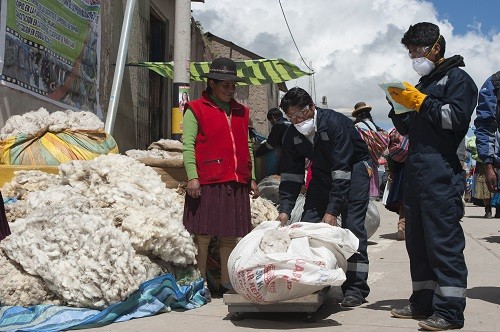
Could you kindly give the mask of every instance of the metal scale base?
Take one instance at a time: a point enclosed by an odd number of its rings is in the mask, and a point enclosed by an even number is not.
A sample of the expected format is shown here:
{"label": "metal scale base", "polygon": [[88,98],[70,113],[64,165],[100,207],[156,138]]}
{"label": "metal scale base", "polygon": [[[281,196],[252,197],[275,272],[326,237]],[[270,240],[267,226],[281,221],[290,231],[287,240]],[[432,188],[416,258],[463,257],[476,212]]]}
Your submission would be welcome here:
{"label": "metal scale base", "polygon": [[242,296],[238,294],[229,294],[227,293],[223,295],[223,302],[228,306],[228,310],[231,315],[230,320],[240,320],[245,318],[242,314],[252,312],[296,312],[305,313],[306,315],[305,321],[310,322],[314,322],[315,320],[313,314],[323,305],[328,288],[326,288],[318,292],[295,299],[264,305],[254,303],[246,299]]}

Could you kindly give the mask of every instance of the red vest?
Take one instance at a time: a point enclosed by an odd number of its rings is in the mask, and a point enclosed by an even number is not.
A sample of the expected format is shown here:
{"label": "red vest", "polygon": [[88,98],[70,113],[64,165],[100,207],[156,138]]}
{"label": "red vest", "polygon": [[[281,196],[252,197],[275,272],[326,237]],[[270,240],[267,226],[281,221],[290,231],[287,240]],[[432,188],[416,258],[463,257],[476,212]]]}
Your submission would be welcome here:
{"label": "red vest", "polygon": [[207,184],[234,181],[242,183],[250,183],[252,177],[251,172],[252,167],[248,144],[249,134],[248,130],[249,116],[249,109],[232,99],[230,103],[230,117],[228,118],[225,111],[217,106],[209,97],[207,93],[203,92],[202,97],[189,102],[185,109],[190,108],[197,119],[198,125],[198,131],[195,144],[195,154],[199,184]]}

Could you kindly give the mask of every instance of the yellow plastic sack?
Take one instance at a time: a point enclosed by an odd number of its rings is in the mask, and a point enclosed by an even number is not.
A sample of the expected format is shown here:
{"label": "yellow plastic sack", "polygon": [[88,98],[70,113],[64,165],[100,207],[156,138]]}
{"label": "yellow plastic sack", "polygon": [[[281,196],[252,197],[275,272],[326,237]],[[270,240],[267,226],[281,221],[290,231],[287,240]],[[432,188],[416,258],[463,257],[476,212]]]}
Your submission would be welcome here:
{"label": "yellow plastic sack", "polygon": [[41,133],[37,135],[27,135],[23,134],[10,137],[0,141],[0,163],[8,165],[51,165],[55,166],[73,160],[90,160],[104,154],[115,153],[119,153],[116,142],[113,137],[102,131],[74,131],[66,130],[57,133],[49,132]]}

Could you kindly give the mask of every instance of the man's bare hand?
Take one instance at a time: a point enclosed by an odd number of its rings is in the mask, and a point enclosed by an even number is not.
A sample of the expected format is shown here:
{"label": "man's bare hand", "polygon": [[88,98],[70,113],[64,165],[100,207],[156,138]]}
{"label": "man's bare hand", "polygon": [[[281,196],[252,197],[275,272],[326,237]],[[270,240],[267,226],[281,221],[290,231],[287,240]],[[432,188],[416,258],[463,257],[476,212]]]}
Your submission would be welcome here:
{"label": "man's bare hand", "polygon": [[288,214],[282,212],[281,214],[280,212],[276,220],[279,220],[281,222],[281,226],[285,226],[287,223],[289,219],[289,218]]}
{"label": "man's bare hand", "polygon": [[259,197],[259,192],[257,184],[255,180],[252,180],[251,185],[250,192],[253,198],[255,199]]}
{"label": "man's bare hand", "polygon": [[322,222],[326,223],[333,226],[338,226],[337,223],[337,217],[332,215],[333,214],[325,213],[324,218],[323,216]]}

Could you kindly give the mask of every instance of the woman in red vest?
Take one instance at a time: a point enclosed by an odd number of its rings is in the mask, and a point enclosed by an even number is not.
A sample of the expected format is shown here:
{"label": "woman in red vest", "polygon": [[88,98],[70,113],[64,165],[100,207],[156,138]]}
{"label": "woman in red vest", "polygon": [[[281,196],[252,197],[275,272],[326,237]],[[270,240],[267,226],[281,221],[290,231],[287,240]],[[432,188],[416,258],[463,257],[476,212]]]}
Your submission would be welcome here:
{"label": "woman in red vest", "polygon": [[[236,75],[236,64],[229,58],[218,58],[211,63],[209,73],[202,75],[207,78],[207,87],[201,98],[187,102],[183,120],[183,157],[188,179],[184,212],[184,225],[189,232],[195,235],[195,242],[198,248],[196,259],[202,276],[206,281],[206,269],[209,243],[214,236],[218,237],[221,265],[220,294],[232,289],[229,277],[227,264],[230,253],[234,249],[238,237],[242,237],[251,232],[250,193],[254,198],[258,197],[258,191],[253,170],[252,142],[249,138],[249,108],[237,102],[234,98],[236,82],[243,80]],[[205,287],[207,301],[211,300],[209,289]]]}

